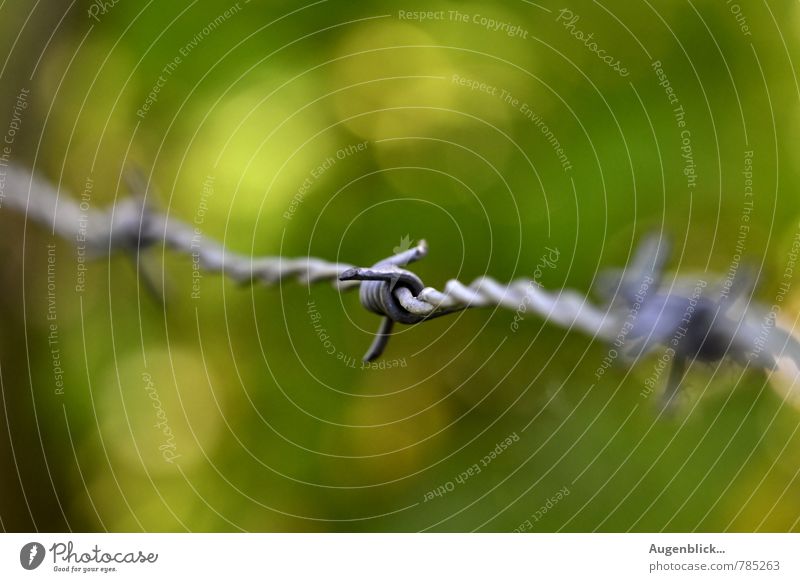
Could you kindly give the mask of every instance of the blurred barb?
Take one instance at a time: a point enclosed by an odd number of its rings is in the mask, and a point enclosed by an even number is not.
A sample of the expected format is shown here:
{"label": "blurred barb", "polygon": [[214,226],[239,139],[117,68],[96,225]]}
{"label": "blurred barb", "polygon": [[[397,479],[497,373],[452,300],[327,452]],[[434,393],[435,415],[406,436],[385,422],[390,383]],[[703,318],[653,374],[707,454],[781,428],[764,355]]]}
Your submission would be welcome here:
{"label": "blurred barb", "polygon": [[660,285],[663,272],[669,257],[670,242],[663,237],[652,234],[644,238],[637,248],[633,258],[623,270],[608,270],[601,277],[598,292],[610,300],[621,300],[629,306],[642,302],[650,289],[656,288]]}
{"label": "blurred barb", "polygon": [[728,358],[741,365],[773,371],[781,358],[788,358],[800,369],[800,343],[788,332],[776,326],[776,313],[758,304],[750,297],[755,287],[755,278],[748,268],[739,269],[733,280],[723,285],[716,297],[707,297],[708,282],[702,279],[693,282],[678,278],[666,291],[660,288],[663,269],[668,259],[668,245],[661,239],[652,235],[644,240],[631,264],[632,268],[624,270],[618,284],[618,294],[628,306],[629,316],[620,331],[624,352],[633,362],[660,347],[666,347],[666,355],[672,364],[663,398],[665,406],[672,405],[687,367],[693,361],[715,362]]}

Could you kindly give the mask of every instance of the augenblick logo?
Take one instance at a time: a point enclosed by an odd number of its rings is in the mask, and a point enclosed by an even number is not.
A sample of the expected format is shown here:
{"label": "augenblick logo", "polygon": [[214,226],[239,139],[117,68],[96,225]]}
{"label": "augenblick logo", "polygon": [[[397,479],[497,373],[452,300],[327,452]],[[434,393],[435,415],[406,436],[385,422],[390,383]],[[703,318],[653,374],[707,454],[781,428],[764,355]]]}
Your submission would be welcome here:
{"label": "augenblick logo", "polygon": [[45,557],[45,549],[42,544],[35,542],[30,542],[23,546],[20,552],[20,562],[23,568],[27,570],[33,570],[40,566]]}
{"label": "augenblick logo", "polygon": [[113,571],[116,564],[152,564],[158,560],[159,554],[155,553],[146,553],[140,550],[124,552],[110,552],[104,551],[96,544],[87,551],[76,550],[72,540],[65,543],[60,542],[54,543],[47,551],[41,543],[31,542],[23,546],[20,552],[20,563],[25,570],[34,570],[42,564],[48,552],[52,555],[53,571],[80,571],[84,572],[95,571]]}

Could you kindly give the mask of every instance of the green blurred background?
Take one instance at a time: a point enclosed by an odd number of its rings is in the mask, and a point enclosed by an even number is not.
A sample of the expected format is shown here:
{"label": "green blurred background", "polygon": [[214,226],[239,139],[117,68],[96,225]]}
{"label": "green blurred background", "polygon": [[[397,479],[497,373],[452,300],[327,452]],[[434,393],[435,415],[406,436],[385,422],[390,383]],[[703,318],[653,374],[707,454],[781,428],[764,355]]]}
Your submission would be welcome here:
{"label": "green blurred background", "polygon": [[[540,2],[319,2],[251,1],[62,3],[49,0],[0,6],[3,135],[22,88],[30,92],[10,159],[45,176],[76,200],[84,193],[96,210],[129,196],[123,172],[138,167],[149,182],[148,201],[240,252],[257,255],[312,256],[370,266],[407,240],[427,239],[430,255],[413,268],[427,284],[440,288],[450,279],[534,277],[547,287],[590,291],[603,268],[624,265],[641,234],[661,228],[676,240],[673,267],[681,273],[725,273],[741,251],[761,272],[760,299],[773,303],[798,225],[798,39],[800,7],[797,2]],[[0,208],[0,365],[3,413],[0,417],[0,525],[4,530],[217,531],[628,531],[787,531],[800,529],[800,418],[790,386],[732,366],[692,368],[682,412],[668,421],[641,392],[658,356],[630,370],[616,364],[596,379],[608,347],[528,314],[515,332],[512,311],[477,310],[399,330],[384,358],[390,369],[361,370],[359,360],[378,322],[351,293],[339,294],[327,284],[242,287],[207,273],[192,298],[192,260],[156,247],[141,258],[152,272],[165,272],[166,308],[139,286],[130,260],[121,255],[89,262],[85,290],[76,292],[77,264],[73,242],[50,239],[47,228]],[[54,244],[57,344],[48,341],[48,244]],[[653,64],[658,60],[686,116],[681,129]],[[696,181],[687,178],[681,130],[687,129]],[[800,297],[793,286],[781,315],[791,326]],[[746,151],[752,151],[753,198],[744,196]],[[599,59],[594,48],[620,61],[629,74],[623,76]],[[535,271],[548,248],[559,250],[556,265]],[[63,369],[64,393],[55,386],[53,348]],[[511,434],[513,443],[486,464],[480,462]],[[754,202],[743,243],[739,236],[747,201]],[[314,325],[325,327],[330,343],[321,342]],[[414,11],[442,11],[422,21]],[[456,480],[477,463],[481,471]]]}

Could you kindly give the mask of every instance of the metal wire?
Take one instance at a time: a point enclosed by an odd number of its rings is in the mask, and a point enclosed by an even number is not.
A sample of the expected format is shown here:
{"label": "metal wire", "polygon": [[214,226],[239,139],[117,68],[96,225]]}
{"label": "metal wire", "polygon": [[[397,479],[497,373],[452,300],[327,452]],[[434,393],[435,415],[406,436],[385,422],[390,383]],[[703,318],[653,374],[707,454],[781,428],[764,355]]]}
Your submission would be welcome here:
{"label": "metal wire", "polygon": [[329,281],[342,290],[361,285],[360,297],[364,307],[386,318],[365,358],[369,360],[380,357],[395,322],[413,324],[468,308],[498,306],[514,310],[530,310],[558,325],[579,330],[602,339],[612,338],[619,324],[618,314],[593,306],[582,294],[572,291],[547,292],[530,279],[520,279],[504,285],[489,277],[482,277],[467,285],[455,280],[448,281],[443,291],[424,285],[417,275],[399,267],[424,257],[428,250],[424,241],[413,248],[378,262],[370,269],[361,269],[348,264],[330,262],[317,258],[252,257],[227,250],[224,245],[205,236],[198,236],[195,227],[158,211],[137,196],[122,200],[105,211],[83,207],[73,198],[47,181],[19,167],[11,166],[7,170],[1,205],[24,214],[28,219],[50,228],[53,234],[70,241],[82,240],[93,256],[98,257],[117,252],[136,253],[153,245],[162,244],[176,252],[192,256],[204,271],[218,273],[242,283],[255,282],[269,285],[288,278],[304,283]]}
{"label": "metal wire", "polygon": [[74,243],[79,241],[86,246],[87,254],[95,258],[118,252],[134,253],[160,243],[177,252],[192,256],[204,271],[222,274],[239,282],[259,282],[265,284],[273,284],[286,279],[294,279],[302,283],[331,282],[338,288],[351,288],[358,284],[339,282],[339,276],[353,266],[348,264],[334,263],[315,258],[254,257],[229,251],[220,243],[203,235],[198,237],[195,227],[157,211],[141,197],[136,196],[122,200],[106,210],[99,210],[80,204],[67,193],[56,188],[49,182],[17,166],[9,166],[6,170],[5,181],[0,200],[0,210],[4,208],[12,209],[25,215],[27,219],[45,226],[55,235]]}
{"label": "metal wire", "polygon": [[[620,313],[594,306],[580,293],[567,290],[548,292],[531,279],[520,279],[504,285],[489,277],[480,277],[467,286],[455,279],[448,281],[443,292],[431,287],[424,287],[421,280],[414,274],[397,266],[426,256],[428,246],[422,240],[416,248],[381,261],[370,269],[351,269],[341,275],[341,280],[362,280],[361,303],[369,310],[382,315],[393,322],[412,324],[469,308],[498,306],[514,310],[531,310],[551,322],[566,328],[579,330],[603,340],[611,340],[620,328]],[[385,320],[373,344],[364,359],[372,359],[379,356],[385,346],[392,325]]]}
{"label": "metal wire", "polygon": [[[522,278],[505,284],[485,275],[466,285],[455,279],[448,280],[443,291],[425,285],[417,275],[403,267],[426,256],[428,250],[425,242],[364,268],[312,258],[254,257],[229,251],[219,242],[199,235],[195,227],[153,209],[142,196],[125,199],[106,210],[91,209],[21,168],[12,166],[5,169],[5,182],[0,182],[0,209],[10,208],[51,229],[52,233],[72,242],[81,241],[95,257],[119,251],[133,253],[159,243],[179,253],[190,255],[204,271],[219,273],[242,283],[255,282],[269,285],[288,278],[309,284],[328,280],[341,290],[359,286],[362,306],[384,318],[364,360],[376,359],[383,353],[395,323],[414,324],[466,309],[478,307],[500,307],[521,312],[533,312],[553,324],[580,331],[626,349],[639,347],[638,357],[673,339],[680,330],[681,347],[675,350],[678,362],[666,393],[672,395],[681,379],[686,362],[696,360],[714,361],[725,357],[770,370],[779,357],[789,356],[800,370],[800,345],[788,332],[763,324],[764,310],[751,303],[735,317],[731,315],[730,297],[699,301],[678,290],[664,294],[657,290],[668,254],[663,239],[651,237],[645,240],[628,268],[614,274],[607,288],[607,306],[595,306],[581,293],[570,290],[546,291],[534,280]],[[755,286],[743,281],[735,289],[750,289]],[[630,323],[630,338],[620,331]]]}

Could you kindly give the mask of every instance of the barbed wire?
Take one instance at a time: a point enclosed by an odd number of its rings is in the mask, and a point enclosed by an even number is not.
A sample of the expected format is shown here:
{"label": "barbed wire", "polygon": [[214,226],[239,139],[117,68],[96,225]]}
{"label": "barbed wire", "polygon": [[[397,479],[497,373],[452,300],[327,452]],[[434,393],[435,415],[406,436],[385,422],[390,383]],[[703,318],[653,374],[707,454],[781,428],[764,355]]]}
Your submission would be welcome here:
{"label": "barbed wire", "polygon": [[365,360],[380,357],[394,322],[413,324],[468,308],[497,306],[515,310],[529,310],[560,326],[581,331],[604,340],[612,338],[619,324],[617,314],[593,305],[580,293],[568,290],[548,292],[531,279],[519,279],[505,285],[490,277],[480,277],[468,285],[455,280],[448,281],[442,291],[424,285],[416,275],[400,267],[426,256],[427,246],[423,240],[415,247],[378,262],[370,270],[316,258],[253,257],[228,250],[224,245],[197,232],[196,227],[156,210],[141,196],[135,195],[115,203],[105,210],[97,210],[81,204],[69,194],[17,165],[7,168],[2,203],[47,228],[55,235],[72,242],[81,241],[95,259],[115,252],[136,253],[157,243],[192,257],[204,271],[221,274],[241,283],[256,282],[267,285],[291,278],[302,283],[330,282],[342,290],[360,285],[362,302],[366,308],[386,318]]}
{"label": "barbed wire", "polygon": [[[135,254],[157,243],[193,258],[201,269],[231,278],[240,283],[272,284],[289,279],[308,284],[327,281],[340,290],[360,287],[359,298],[365,309],[384,317],[364,360],[373,360],[383,353],[395,323],[416,324],[441,316],[476,307],[498,307],[537,314],[551,324],[583,332],[622,349],[630,362],[652,351],[657,345],[670,346],[674,359],[665,394],[671,400],[690,361],[717,361],[727,357],[756,368],[774,369],[779,358],[787,355],[800,371],[800,343],[791,334],[777,327],[771,314],[749,300],[755,284],[745,273],[715,300],[690,293],[673,282],[668,291],[660,291],[662,274],[670,251],[661,237],[649,236],[640,245],[629,265],[620,270],[607,272],[601,286],[607,304],[596,306],[582,293],[565,289],[550,292],[528,277],[502,283],[486,275],[466,284],[451,278],[441,291],[425,285],[419,276],[404,267],[427,256],[428,248],[424,240],[367,268],[315,258],[254,257],[230,251],[223,244],[205,236],[196,227],[154,209],[143,195],[126,198],[101,211],[88,207],[41,178],[13,165],[6,169],[5,182],[0,193],[0,209],[9,208],[50,229],[52,234],[73,242],[82,242],[95,259],[118,251]],[[748,307],[736,310],[731,307],[745,297]]]}

